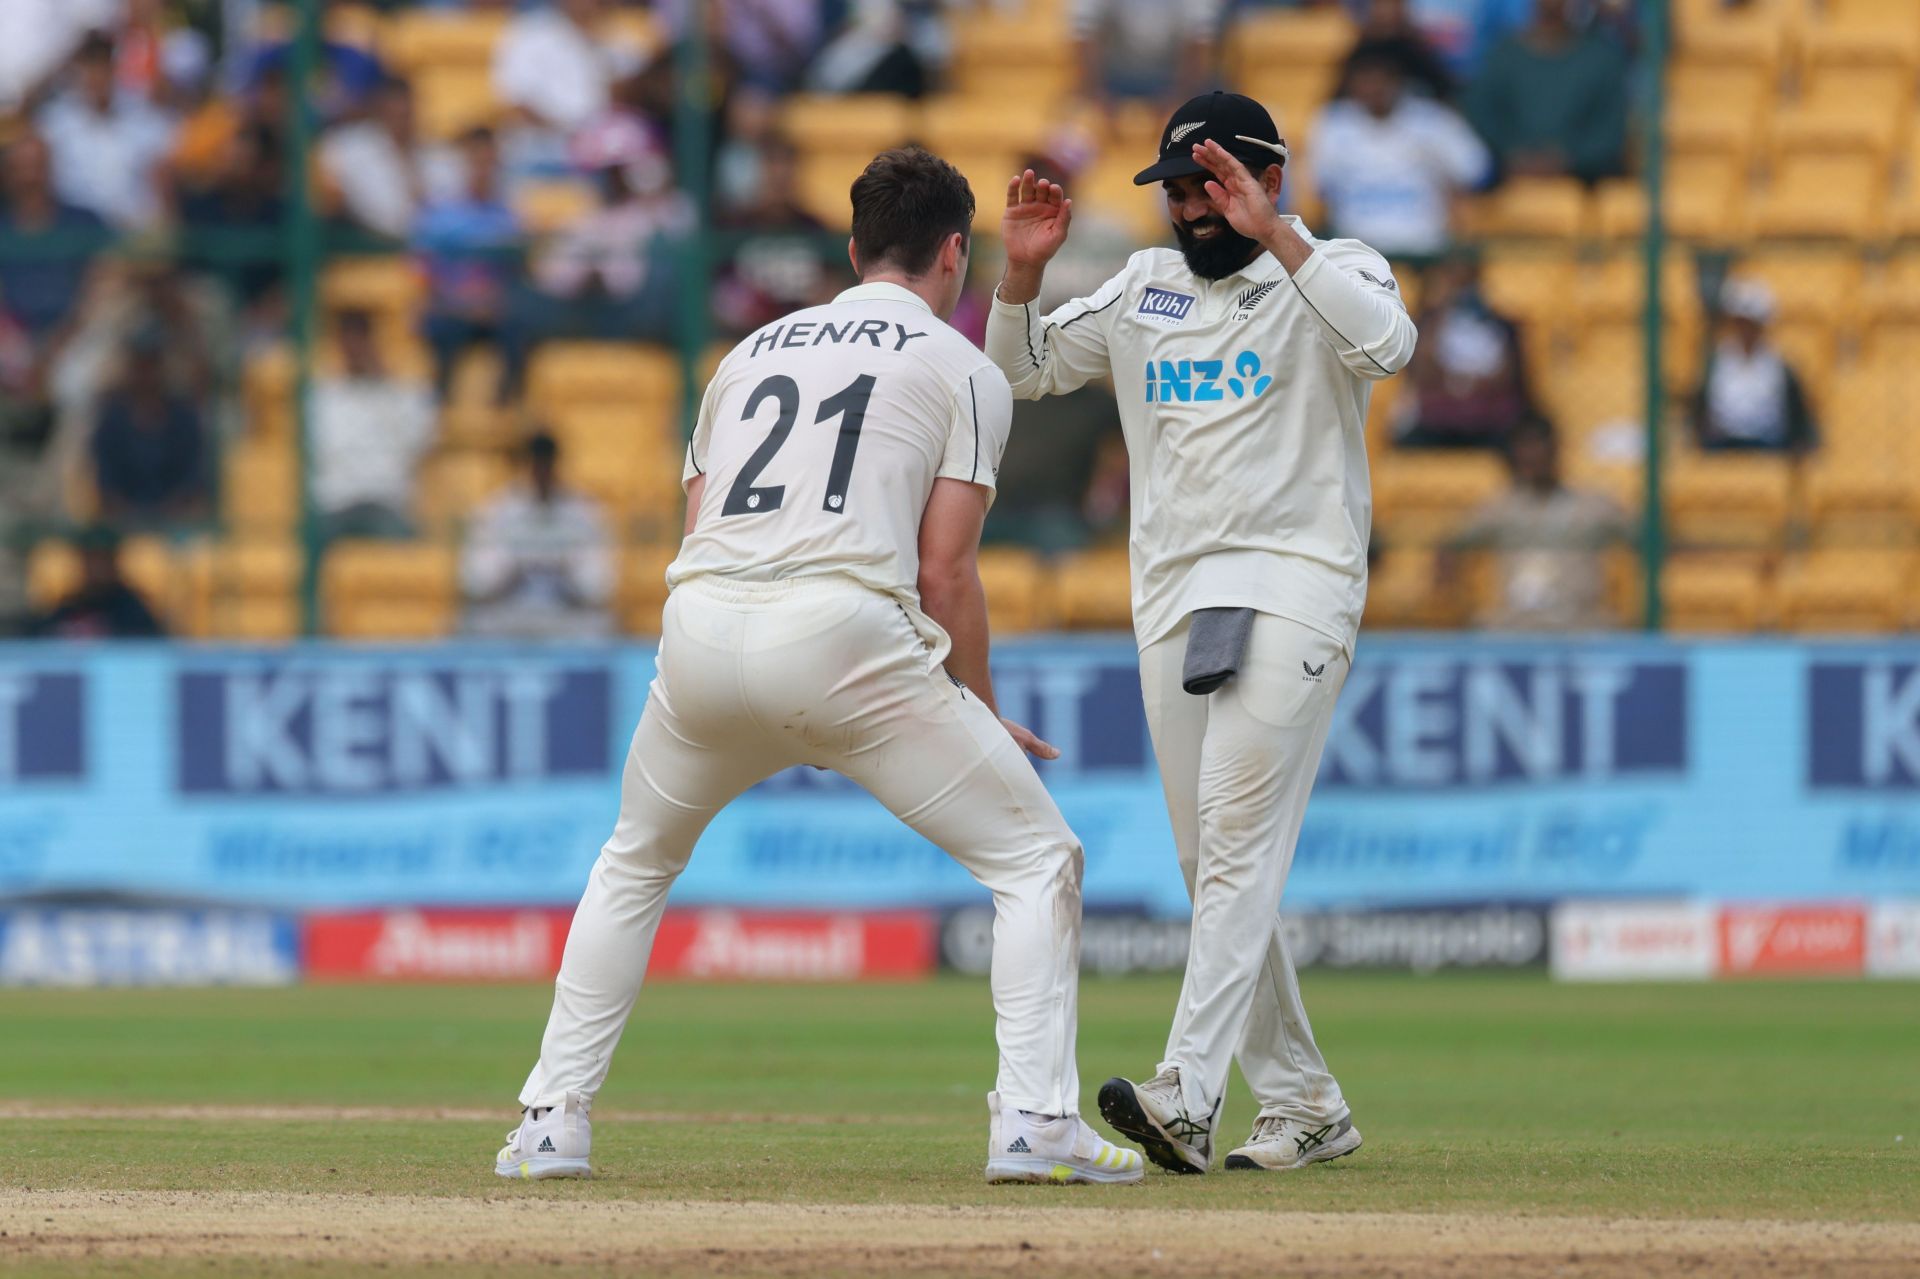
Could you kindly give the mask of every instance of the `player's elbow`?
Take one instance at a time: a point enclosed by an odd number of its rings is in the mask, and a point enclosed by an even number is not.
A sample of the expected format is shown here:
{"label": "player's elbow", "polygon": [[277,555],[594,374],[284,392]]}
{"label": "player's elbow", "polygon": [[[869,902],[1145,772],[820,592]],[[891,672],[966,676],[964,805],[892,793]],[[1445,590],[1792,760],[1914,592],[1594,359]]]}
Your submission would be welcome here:
{"label": "player's elbow", "polygon": [[1411,362],[1417,341],[1417,329],[1410,317],[1396,309],[1387,333],[1365,351],[1366,358],[1358,363],[1358,370],[1363,376],[1373,380],[1383,379],[1401,371]]}
{"label": "player's elbow", "polygon": [[961,603],[971,594],[981,590],[976,556],[969,554],[923,561],[919,571],[917,586],[923,610],[937,619]]}

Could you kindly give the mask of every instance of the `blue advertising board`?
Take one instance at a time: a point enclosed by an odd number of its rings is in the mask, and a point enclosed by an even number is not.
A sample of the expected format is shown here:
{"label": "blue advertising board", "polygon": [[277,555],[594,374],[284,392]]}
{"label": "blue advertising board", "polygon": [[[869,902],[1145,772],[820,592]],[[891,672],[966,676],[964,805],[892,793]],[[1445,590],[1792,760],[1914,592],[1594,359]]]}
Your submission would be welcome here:
{"label": "blue advertising board", "polygon": [[[267,651],[150,645],[0,646],[0,898],[99,892],[281,908],[572,902],[616,814],[619,770],[654,668],[646,646],[539,648],[461,644],[391,649],[314,645]],[[1920,644],[1677,643],[1635,638],[1552,643],[1472,637],[1367,637],[1345,688],[1288,889],[1290,908],[1411,906],[1599,894],[1771,898],[1875,898],[1920,894]],[[1185,908],[1127,638],[1009,640],[995,651],[1001,707],[1064,749],[1040,771],[1087,848],[1087,902],[1175,915]],[[970,904],[982,896],[965,872],[839,776],[799,769],[765,781],[714,821],[674,892],[678,903],[867,907]]]}

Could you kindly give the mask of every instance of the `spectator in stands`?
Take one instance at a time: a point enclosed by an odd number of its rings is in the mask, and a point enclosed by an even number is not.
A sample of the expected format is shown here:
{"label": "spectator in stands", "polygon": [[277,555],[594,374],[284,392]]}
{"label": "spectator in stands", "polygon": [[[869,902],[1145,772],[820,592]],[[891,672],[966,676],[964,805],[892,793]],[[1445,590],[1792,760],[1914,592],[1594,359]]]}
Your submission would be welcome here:
{"label": "spectator in stands", "polygon": [[198,405],[169,386],[165,364],[166,334],[156,327],[137,332],[126,345],[120,382],[102,400],[91,438],[91,451],[101,513],[119,522],[160,522],[192,519],[204,513],[208,492],[208,445],[206,425]]}
{"label": "spectator in stands", "polygon": [[1628,64],[1620,46],[1603,36],[1580,30],[1573,21],[1574,0],[1537,0],[1532,24],[1506,37],[1490,51],[1484,66],[1466,90],[1467,115],[1493,149],[1504,173],[1521,176],[1574,176],[1589,182],[1624,169],[1628,106]]}
{"label": "spectator in stands", "polygon": [[823,5],[819,0],[660,0],[655,7],[667,17],[669,29],[683,37],[695,18],[704,20],[709,42],[736,85],[776,97],[793,92],[828,35]]}
{"label": "spectator in stands", "polygon": [[1410,383],[1397,429],[1397,443],[1405,447],[1473,447],[1503,449],[1511,432],[1533,413],[1525,365],[1516,325],[1491,307],[1480,292],[1477,259],[1462,253],[1437,264],[1425,276],[1418,322],[1421,340],[1405,373]]}
{"label": "spectator in stands", "polygon": [[226,280],[257,326],[274,327],[282,273],[282,254],[277,251],[277,236],[285,222],[283,147],[278,132],[262,122],[247,122],[232,135],[210,183],[183,188],[180,198],[181,221],[194,234],[183,257],[196,269]]}
{"label": "spectator in stands", "polygon": [[73,640],[124,638],[155,638],[164,635],[164,628],[145,600],[121,575],[119,535],[103,527],[83,531],[75,540],[80,556],[82,579],[72,592],[33,620],[29,631],[37,637]]}
{"label": "spectator in stands", "polygon": [[[324,38],[318,50],[318,73],[306,92],[306,103],[315,110],[323,123],[346,119],[362,109],[385,75],[376,57],[355,45]],[[248,65],[245,82],[250,89],[269,81],[283,85],[292,62],[293,48],[292,40],[278,40],[255,49]]]}
{"label": "spectator in stands", "polygon": [[324,538],[402,538],[414,535],[411,508],[419,464],[434,440],[436,410],[431,388],[423,382],[394,374],[387,366],[368,312],[348,309],[335,316],[334,327],[342,364],[341,372],[317,377],[311,391],[308,427],[312,444],[311,494]]}
{"label": "spectator in stands", "polygon": [[162,215],[158,171],[172,144],[173,125],[146,100],[115,85],[114,40],[102,33],[87,36],[74,58],[72,84],[40,113],[38,127],[50,147],[55,188],[65,202],[87,209],[118,228],[137,229],[154,224]]}
{"label": "spectator in stands", "polygon": [[1462,589],[1458,552],[1483,550],[1495,557],[1496,597],[1477,621],[1491,629],[1558,632],[1606,629],[1616,624],[1608,604],[1606,551],[1630,543],[1634,532],[1627,516],[1606,496],[1567,487],[1561,482],[1556,439],[1551,425],[1534,417],[1511,432],[1506,451],[1514,487],[1476,512],[1438,560],[1438,590],[1449,593]]}
{"label": "spectator in stands", "polygon": [[1702,380],[1692,399],[1692,423],[1699,447],[1711,451],[1741,450],[1803,453],[1817,446],[1817,431],[1805,392],[1798,376],[1766,332],[1775,312],[1772,291],[1761,281],[1734,277],[1727,281],[1719,294],[1719,310],[1725,332],[1708,356]]}
{"label": "spectator in stands", "polygon": [[505,338],[508,383],[517,389],[531,350],[542,341],[561,337],[664,341],[671,337],[676,291],[676,247],[694,230],[694,209],[686,196],[672,187],[668,158],[638,119],[609,114],[577,137],[573,155],[578,168],[592,175],[599,188],[599,206],[564,229],[534,256],[530,285],[514,291]]}
{"label": "spectator in stands", "polygon": [[1448,106],[1407,92],[1397,63],[1387,55],[1361,53],[1348,65],[1350,96],[1334,100],[1322,112],[1313,131],[1312,164],[1316,183],[1336,236],[1359,238],[1388,256],[1430,256],[1444,251],[1451,242],[1451,205],[1457,194],[1484,184],[1492,175],[1491,155],[1472,129]]}
{"label": "spectator in stands", "polygon": [[853,0],[841,26],[809,67],[806,78],[809,91],[825,93],[886,93],[916,100],[929,92],[951,52],[940,4],[926,0]]}
{"label": "spectator in stands", "polygon": [[[1436,51],[1457,85],[1473,78],[1490,48],[1511,31],[1526,24],[1531,17],[1533,0],[1407,0],[1411,21],[1429,47]],[[1371,8],[1378,7],[1370,0],[1347,0],[1365,23]]]}
{"label": "spectator in stands", "polygon": [[0,236],[9,242],[0,257],[0,312],[24,337],[25,345],[15,366],[22,376],[15,379],[0,373],[0,386],[16,397],[37,400],[44,394],[48,371],[72,331],[95,257],[106,242],[108,231],[98,215],[58,199],[52,186],[49,150],[38,134],[22,133],[6,148],[0,167],[4,200],[0,202]]}
{"label": "spectator in stands", "polygon": [[606,523],[593,501],[560,487],[557,476],[558,445],[550,434],[536,433],[525,446],[529,483],[500,496],[480,513],[471,526],[461,556],[460,579],[467,606],[466,630],[477,635],[525,639],[576,639],[601,637],[611,632],[610,602],[614,583],[614,559]]}
{"label": "spectator in stands", "polygon": [[512,113],[503,135],[511,172],[556,171],[564,167],[566,137],[608,109],[616,82],[641,70],[641,51],[607,28],[608,0],[554,0],[553,5],[521,13],[510,22],[495,47],[492,74],[495,95]]}
{"label": "spectator in stands", "polygon": [[[449,389],[456,359],[469,345],[503,336],[509,288],[517,270],[521,228],[516,215],[501,197],[498,150],[491,130],[477,127],[462,137],[463,186],[456,196],[428,204],[415,224],[412,240],[426,271],[428,287],[424,329],[435,358],[435,387],[443,398]],[[510,377],[503,377],[497,392],[501,404],[509,401],[518,389]]]}
{"label": "spectator in stands", "polygon": [[798,155],[791,143],[775,135],[755,149],[753,187],[720,214],[719,225],[725,230],[743,234],[716,273],[712,294],[715,315],[724,333],[740,337],[791,311],[831,299],[843,281],[845,256],[820,222],[799,204],[797,190]]}
{"label": "spectator in stands", "polygon": [[427,151],[421,147],[416,131],[413,93],[406,81],[389,78],[372,91],[366,117],[335,127],[322,139],[318,152],[320,174],[346,220],[365,231],[394,240],[405,240],[430,190],[438,186]]}
{"label": "spectator in stands", "polygon": [[996,496],[987,518],[982,540],[992,543],[1015,543],[1047,554],[1085,547],[1092,537],[1086,502],[1101,463],[1103,442],[1119,435],[1119,418],[1112,390],[1103,384],[1090,384],[1044,401],[1015,401],[1012,428],[997,478]]}
{"label": "spectator in stands", "polygon": [[1412,16],[1409,0],[1370,0],[1362,17],[1359,37],[1344,63],[1334,91],[1335,98],[1353,96],[1352,80],[1356,62],[1384,58],[1393,64],[1407,89],[1442,102],[1453,96],[1454,78]]}
{"label": "spectator in stands", "polygon": [[1102,103],[1121,98],[1146,99],[1158,104],[1176,103],[1201,90],[1212,70],[1221,20],[1221,0],[1187,0],[1173,5],[1162,0],[1071,0],[1070,17],[1080,75],[1080,91],[1089,102]]}

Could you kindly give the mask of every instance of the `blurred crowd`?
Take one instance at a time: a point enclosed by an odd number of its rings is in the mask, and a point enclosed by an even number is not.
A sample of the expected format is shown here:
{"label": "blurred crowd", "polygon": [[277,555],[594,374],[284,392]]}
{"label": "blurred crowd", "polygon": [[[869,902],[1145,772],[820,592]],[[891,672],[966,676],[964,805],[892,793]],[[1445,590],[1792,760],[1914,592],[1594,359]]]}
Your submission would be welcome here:
{"label": "blurred crowd", "polygon": [[[414,361],[361,309],[328,311],[320,337],[334,354],[309,388],[308,481],[318,540],[416,537],[415,476],[435,442],[461,358],[476,346],[497,352],[491,400],[517,421],[520,481],[464,522],[460,583],[474,631],[584,635],[608,630],[613,523],[555,479],[559,443],[524,406],[529,359],[557,338],[678,343],[687,307],[704,305],[709,336],[726,340],[846,285],[844,246],[807,207],[781,105],[792,93],[929,95],[941,90],[958,22],[1007,0],[450,0],[324,6],[326,12],[424,7],[505,11],[488,72],[497,118],[430,141],[420,127],[417,87],[332,24],[304,86],[288,9],[251,0],[7,0],[0,4],[0,633],[150,633],[153,614],[129,606],[111,568],[117,535],[156,528],[185,534],[217,521],[221,453],[251,428],[236,390],[242,366],[287,337],[294,322],[285,250],[295,194],[305,190],[329,250],[411,254],[424,289]],[[1404,447],[1496,449],[1511,459],[1515,490],[1461,532],[1459,547],[1517,548],[1497,622],[1577,627],[1599,622],[1580,556],[1632,534],[1618,509],[1558,484],[1550,428],[1528,386],[1517,327],[1480,295],[1472,253],[1456,247],[1456,201],[1516,175],[1599,179],[1630,168],[1629,96],[1639,13],[1631,0],[1326,0],[1350,11],[1359,34],[1310,136],[1318,234],[1359,236],[1426,278],[1418,293],[1422,340],[1394,431]],[[1109,393],[1096,388],[1048,404],[1042,430],[1022,404],[988,536],[1054,552],[1126,536],[1126,462]],[[1225,31],[1259,0],[1068,0],[1078,97],[1096,120],[1126,101],[1161,109],[1218,80]],[[1793,372],[1768,342],[1766,289],[1734,278],[1721,293],[1728,322],[1693,403],[1700,442],[1712,448],[1808,449],[1815,431]],[[26,606],[25,545],[52,527],[78,528],[86,570],[72,597],[34,615]],[[1137,235],[1089,215],[1049,281],[1053,301],[1093,289],[1136,246]],[[1070,185],[1106,140],[1066,127],[1030,164]],[[592,198],[530,225],[530,199],[559,177]],[[696,22],[707,36],[708,82],[680,84],[677,52]],[[995,270],[985,261],[955,323],[978,338]],[[704,111],[709,149],[689,171],[675,138],[688,110]],[[294,94],[311,103],[312,166],[295,174]],[[704,300],[687,272],[696,236],[715,263]]]}

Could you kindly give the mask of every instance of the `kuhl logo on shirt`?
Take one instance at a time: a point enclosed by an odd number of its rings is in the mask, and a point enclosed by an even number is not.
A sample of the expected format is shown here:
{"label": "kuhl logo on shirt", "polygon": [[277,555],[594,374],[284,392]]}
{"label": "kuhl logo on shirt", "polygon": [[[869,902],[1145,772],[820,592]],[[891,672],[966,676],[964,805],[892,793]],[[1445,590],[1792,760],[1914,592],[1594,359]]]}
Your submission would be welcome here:
{"label": "kuhl logo on shirt", "polygon": [[1270,388],[1274,378],[1261,372],[1262,362],[1255,352],[1243,350],[1234,357],[1231,374],[1224,377],[1226,362],[1218,359],[1167,361],[1147,361],[1145,368],[1145,400],[1149,403],[1178,403],[1223,401],[1229,392],[1234,399],[1258,398]]}
{"label": "kuhl logo on shirt", "polygon": [[1195,298],[1191,295],[1150,287],[1145,289],[1137,314],[1171,327],[1183,324],[1191,311]]}

